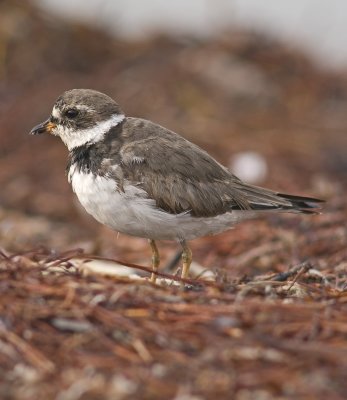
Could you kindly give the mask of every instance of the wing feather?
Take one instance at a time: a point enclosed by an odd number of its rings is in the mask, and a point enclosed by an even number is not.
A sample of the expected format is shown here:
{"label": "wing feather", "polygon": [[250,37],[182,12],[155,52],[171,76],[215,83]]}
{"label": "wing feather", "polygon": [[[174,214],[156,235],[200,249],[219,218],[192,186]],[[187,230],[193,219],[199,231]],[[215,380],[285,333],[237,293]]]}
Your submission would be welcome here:
{"label": "wing feather", "polygon": [[188,212],[197,217],[211,217],[234,210],[278,210],[311,213],[319,206],[320,200],[283,194],[244,183],[215,160],[206,152],[177,134],[147,120],[127,118],[123,126],[122,137],[118,136],[111,144],[111,148],[107,150],[111,160],[116,164],[121,164],[121,175],[117,180],[134,182],[146,192],[150,198],[154,199],[158,207],[170,213],[181,213]]}

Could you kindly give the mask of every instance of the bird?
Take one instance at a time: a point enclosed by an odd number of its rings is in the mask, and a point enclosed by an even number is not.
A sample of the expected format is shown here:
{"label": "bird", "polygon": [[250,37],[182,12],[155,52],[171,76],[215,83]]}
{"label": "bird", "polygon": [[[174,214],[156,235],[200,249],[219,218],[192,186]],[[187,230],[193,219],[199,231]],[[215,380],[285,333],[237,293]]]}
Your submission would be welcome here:
{"label": "bird", "polygon": [[106,94],[90,89],[71,89],[59,96],[48,119],[31,129],[30,134],[35,135],[46,133],[60,137],[70,153],[66,171],[68,180],[84,209],[101,223],[120,233],[149,239],[152,254],[150,282],[156,283],[160,257],[156,241],[167,240],[179,242],[182,247],[182,262],[181,275],[182,281],[188,277],[192,254],[188,242],[199,237],[218,234],[231,228],[237,223],[265,212],[291,212],[307,214],[317,214],[323,200],[282,193],[245,183],[234,175],[205,151],[178,134],[146,119],[126,116],[118,103]]}

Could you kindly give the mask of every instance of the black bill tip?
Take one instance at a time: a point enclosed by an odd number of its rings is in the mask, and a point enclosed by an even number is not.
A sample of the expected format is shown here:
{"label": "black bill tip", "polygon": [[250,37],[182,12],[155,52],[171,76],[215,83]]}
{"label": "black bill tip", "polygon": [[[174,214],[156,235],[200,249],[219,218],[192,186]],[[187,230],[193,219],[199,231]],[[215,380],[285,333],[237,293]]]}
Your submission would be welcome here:
{"label": "black bill tip", "polygon": [[31,130],[29,133],[31,135],[37,135],[47,133],[51,133],[52,131],[56,126],[56,124],[55,124],[48,119],[48,120],[45,121],[37,125],[33,128]]}

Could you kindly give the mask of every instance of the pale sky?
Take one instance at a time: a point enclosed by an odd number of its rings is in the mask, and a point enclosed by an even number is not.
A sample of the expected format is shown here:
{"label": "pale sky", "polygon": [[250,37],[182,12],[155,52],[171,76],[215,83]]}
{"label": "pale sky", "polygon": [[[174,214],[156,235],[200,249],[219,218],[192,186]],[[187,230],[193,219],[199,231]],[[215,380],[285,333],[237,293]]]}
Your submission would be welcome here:
{"label": "pale sky", "polygon": [[233,26],[240,26],[259,31],[263,31],[306,50],[324,65],[347,67],[347,1],[341,0],[228,0],[177,0],[173,1],[163,0],[58,0],[35,0],[41,5],[69,18],[76,18],[96,24],[110,31],[128,38],[135,39],[154,32],[164,32],[172,34],[192,34],[198,36],[212,35]]}

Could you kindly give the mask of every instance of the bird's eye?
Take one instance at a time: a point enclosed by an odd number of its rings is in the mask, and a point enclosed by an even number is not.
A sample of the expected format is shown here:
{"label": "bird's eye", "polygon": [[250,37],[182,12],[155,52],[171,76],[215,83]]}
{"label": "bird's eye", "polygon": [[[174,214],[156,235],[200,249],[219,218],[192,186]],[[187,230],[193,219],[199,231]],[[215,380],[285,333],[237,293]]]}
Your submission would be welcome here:
{"label": "bird's eye", "polygon": [[66,117],[70,119],[71,119],[75,118],[78,114],[78,110],[74,108],[70,108],[72,109],[67,109],[65,112]]}

